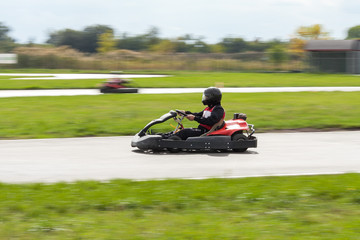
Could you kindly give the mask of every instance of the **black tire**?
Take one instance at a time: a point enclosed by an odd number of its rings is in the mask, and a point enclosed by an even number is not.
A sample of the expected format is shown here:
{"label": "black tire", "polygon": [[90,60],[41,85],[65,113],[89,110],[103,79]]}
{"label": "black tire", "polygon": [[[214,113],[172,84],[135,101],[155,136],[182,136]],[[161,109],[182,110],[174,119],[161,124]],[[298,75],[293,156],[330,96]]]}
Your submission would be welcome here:
{"label": "black tire", "polygon": [[[168,151],[172,153],[177,153],[182,149],[178,148],[168,148]],[[172,136],[171,136],[167,139],[172,140],[177,140],[175,141],[179,140],[183,140],[178,136],[174,135]]]}
{"label": "black tire", "polygon": [[[232,135],[232,141],[246,141],[247,139],[248,138],[244,135],[240,133],[234,133],[236,134]],[[238,152],[244,152],[248,149],[246,148],[240,148],[238,149],[233,149],[233,151]]]}

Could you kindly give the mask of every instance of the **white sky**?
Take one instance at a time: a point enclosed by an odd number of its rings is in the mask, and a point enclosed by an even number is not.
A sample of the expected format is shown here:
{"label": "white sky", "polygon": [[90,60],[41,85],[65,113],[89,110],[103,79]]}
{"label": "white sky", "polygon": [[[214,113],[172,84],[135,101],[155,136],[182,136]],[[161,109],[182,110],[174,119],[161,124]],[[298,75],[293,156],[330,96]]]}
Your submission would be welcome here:
{"label": "white sky", "polygon": [[130,35],[136,35],[145,33],[153,26],[159,28],[161,38],[173,38],[187,34],[204,37],[204,41],[208,43],[215,43],[226,37],[241,37],[248,41],[257,38],[264,40],[276,39],[288,40],[298,27],[320,24],[326,29],[334,39],[345,39],[349,28],[360,24],[360,0],[219,0],[105,0],[101,1],[97,0],[3,0],[0,4],[0,21],[11,29],[10,36],[20,43],[26,43],[30,40],[41,44],[47,40],[51,31],[62,30],[68,28],[76,30],[82,30],[89,25],[100,24],[111,26],[119,34],[126,32]]}

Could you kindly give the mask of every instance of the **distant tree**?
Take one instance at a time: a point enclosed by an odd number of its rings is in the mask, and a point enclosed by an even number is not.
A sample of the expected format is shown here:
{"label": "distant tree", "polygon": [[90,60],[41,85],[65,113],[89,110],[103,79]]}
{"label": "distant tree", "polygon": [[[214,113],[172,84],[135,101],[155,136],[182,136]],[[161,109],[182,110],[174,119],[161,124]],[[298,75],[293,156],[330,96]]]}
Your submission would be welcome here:
{"label": "distant tree", "polygon": [[191,52],[194,44],[196,41],[194,37],[190,34],[185,34],[185,35],[178,37],[174,41],[174,42],[176,45],[176,52]]}
{"label": "distant tree", "polygon": [[260,39],[254,39],[256,40],[247,42],[247,45],[246,50],[249,51],[259,52],[263,52],[270,48],[274,45],[281,44],[281,41],[276,39],[269,41],[260,41]]}
{"label": "distant tree", "polygon": [[174,41],[173,42],[175,45],[175,52],[188,52],[190,47],[189,46],[186,42],[186,40],[184,40],[180,37],[181,38],[178,38]]}
{"label": "distant tree", "polygon": [[289,48],[291,52],[296,53],[300,53],[304,52],[304,47],[306,43],[307,42],[303,39],[297,38],[291,38],[290,41]]}
{"label": "distant tree", "polygon": [[348,31],[348,34],[346,39],[360,39],[360,25],[356,25],[358,26],[351,27]]}
{"label": "distant tree", "polygon": [[1,22],[0,23],[0,41],[3,41],[8,39],[7,33],[11,30]]}
{"label": "distant tree", "polygon": [[290,39],[290,50],[297,53],[302,52],[306,43],[308,40],[312,40],[329,39],[329,33],[324,31],[322,25],[318,24],[314,24],[316,25],[308,26],[302,26],[297,29],[294,37]]}
{"label": "distant tree", "polygon": [[10,37],[7,35],[10,30],[10,29],[1,22],[0,23],[0,52],[10,52],[13,48],[14,50],[15,44],[15,40]]}
{"label": "distant tree", "polygon": [[176,52],[176,43],[168,39],[164,39],[157,43],[157,44],[152,46],[151,49],[152,51],[162,53],[172,53]]}
{"label": "distant tree", "polygon": [[82,48],[83,33],[80,31],[78,31],[70,29],[64,29],[66,30],[62,30],[50,33],[50,38],[45,42],[56,46],[61,46],[66,45],[71,47],[72,48],[79,50]]}
{"label": "distant tree", "polygon": [[210,49],[210,52],[215,53],[224,53],[225,50],[224,49],[223,45],[222,45],[218,43],[219,44],[213,44],[209,45]]}
{"label": "distant tree", "polygon": [[211,52],[211,49],[209,45],[203,41],[202,40],[198,40],[193,44],[192,48],[192,52],[203,53],[207,53]]}
{"label": "distant tree", "polygon": [[224,38],[220,43],[223,47],[225,52],[228,53],[234,53],[243,52],[246,50],[247,44],[242,38],[232,38],[228,37],[230,38]]}
{"label": "distant tree", "polygon": [[148,48],[152,45],[159,43],[160,39],[158,36],[159,34],[159,29],[156,27],[152,27],[148,30],[149,31],[142,36],[146,39],[146,43]]}
{"label": "distant tree", "polygon": [[137,51],[147,50],[151,49],[151,47],[157,44],[162,40],[158,37],[159,31],[156,27],[152,27],[147,33],[130,37],[125,33],[122,36],[118,41],[117,46],[117,48],[121,49],[125,49]]}
{"label": "distant tree", "polygon": [[175,40],[174,41],[176,45],[176,52],[191,52],[206,53],[211,52],[211,49],[209,45],[204,41],[203,42],[203,37],[195,37],[190,34],[186,34],[186,35],[179,37]]}
{"label": "distant tree", "polygon": [[308,26],[303,26],[299,27],[296,31],[296,34],[300,37],[306,40],[310,40],[312,39],[316,40],[321,39],[328,39],[328,37],[329,33],[324,31],[322,25],[318,24],[314,24],[316,25]]}
{"label": "distant tree", "polygon": [[113,29],[107,26],[103,25],[96,25],[87,27],[83,31],[79,31],[68,29],[62,30],[50,33],[50,37],[46,42],[58,46],[67,45],[80,51],[85,52],[93,53],[97,51],[98,45],[99,37],[103,34],[108,32],[113,33]]}
{"label": "distant tree", "polygon": [[287,55],[286,50],[283,46],[279,45],[276,45],[268,49],[269,56],[269,60],[276,65],[285,62],[287,59]]}
{"label": "distant tree", "polygon": [[114,34],[110,31],[105,33],[104,33],[99,36],[99,38],[97,52],[101,53],[105,53],[110,51],[115,50],[116,44],[116,42],[114,38]]}
{"label": "distant tree", "polygon": [[147,49],[147,45],[142,36],[138,36],[130,37],[126,34],[123,34],[121,38],[118,40],[117,44],[117,48],[120,49],[126,49],[136,51],[146,50]]}
{"label": "distant tree", "polygon": [[82,42],[80,51],[86,52],[95,53],[97,48],[99,47],[98,45],[99,37],[103,34],[108,32],[113,34],[114,30],[111,28],[105,25],[94,25],[85,28],[82,35]]}

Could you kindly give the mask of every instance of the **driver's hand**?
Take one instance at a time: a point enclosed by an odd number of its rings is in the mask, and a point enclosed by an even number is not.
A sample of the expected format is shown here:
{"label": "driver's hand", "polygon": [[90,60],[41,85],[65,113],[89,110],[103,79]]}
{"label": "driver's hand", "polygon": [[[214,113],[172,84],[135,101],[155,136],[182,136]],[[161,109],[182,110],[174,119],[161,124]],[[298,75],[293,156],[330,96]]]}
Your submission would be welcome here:
{"label": "driver's hand", "polygon": [[[185,114],[185,110],[177,110],[179,111]],[[179,113],[178,114],[179,116]]]}
{"label": "driver's hand", "polygon": [[186,117],[188,120],[193,121],[195,117],[194,115],[190,114],[189,113]]}

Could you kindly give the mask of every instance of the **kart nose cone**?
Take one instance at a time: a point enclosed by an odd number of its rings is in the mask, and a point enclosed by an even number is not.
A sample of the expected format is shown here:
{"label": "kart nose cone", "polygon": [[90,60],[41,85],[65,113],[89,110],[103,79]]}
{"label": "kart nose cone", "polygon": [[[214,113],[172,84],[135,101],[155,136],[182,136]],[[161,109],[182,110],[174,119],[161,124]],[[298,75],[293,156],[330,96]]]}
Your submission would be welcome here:
{"label": "kart nose cone", "polygon": [[137,147],[137,142],[138,144],[139,138],[140,138],[138,134],[136,134],[133,138],[131,142],[131,147]]}

